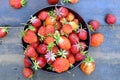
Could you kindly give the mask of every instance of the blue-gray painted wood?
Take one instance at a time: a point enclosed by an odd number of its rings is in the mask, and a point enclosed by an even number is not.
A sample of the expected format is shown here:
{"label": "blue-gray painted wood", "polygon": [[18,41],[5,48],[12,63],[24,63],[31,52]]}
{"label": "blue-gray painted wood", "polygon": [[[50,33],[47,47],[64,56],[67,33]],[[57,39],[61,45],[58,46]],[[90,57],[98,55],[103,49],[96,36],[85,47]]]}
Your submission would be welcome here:
{"label": "blue-gray painted wood", "polygon": [[[86,22],[88,22],[93,19],[95,19],[99,21],[100,21],[101,25],[106,25],[105,21],[104,20],[104,19],[106,15],[106,14],[110,13],[114,14],[117,18],[118,19],[116,24],[120,24],[120,5],[119,7],[120,1],[118,0],[99,0],[101,1],[97,0],[80,0],[80,2],[74,5],[67,4],[63,5],[66,6],[72,9],[73,9],[81,15]],[[49,6],[47,2],[47,0],[27,0],[28,2],[28,4],[24,7],[20,9],[13,9],[9,4],[9,0],[0,0],[0,25],[5,25],[18,26],[22,24],[20,23],[24,23],[31,17],[29,16],[33,14],[37,11],[47,6]]]}

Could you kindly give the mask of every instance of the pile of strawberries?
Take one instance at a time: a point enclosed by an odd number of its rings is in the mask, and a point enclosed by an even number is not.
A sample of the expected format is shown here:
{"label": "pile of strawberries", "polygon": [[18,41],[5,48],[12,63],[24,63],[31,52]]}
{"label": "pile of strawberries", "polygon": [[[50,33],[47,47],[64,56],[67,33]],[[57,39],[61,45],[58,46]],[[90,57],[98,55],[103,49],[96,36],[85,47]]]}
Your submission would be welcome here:
{"label": "pile of strawberries", "polygon": [[32,60],[33,64],[33,68],[36,70],[40,69],[38,68],[43,68],[47,70],[56,71],[54,72],[60,73],[64,72],[73,67],[76,62],[79,62],[83,60],[87,51],[87,46],[86,41],[88,37],[88,32],[83,27],[83,26],[77,18],[72,12],[65,7],[61,7],[63,6],[59,7],[55,7],[54,9],[47,10],[43,10],[38,13],[38,15],[31,17],[31,18],[24,31],[22,31],[23,41],[26,46],[27,43],[27,46],[24,53],[25,54],[25,58],[24,61],[25,67],[31,67],[30,63],[28,59],[29,58]]}

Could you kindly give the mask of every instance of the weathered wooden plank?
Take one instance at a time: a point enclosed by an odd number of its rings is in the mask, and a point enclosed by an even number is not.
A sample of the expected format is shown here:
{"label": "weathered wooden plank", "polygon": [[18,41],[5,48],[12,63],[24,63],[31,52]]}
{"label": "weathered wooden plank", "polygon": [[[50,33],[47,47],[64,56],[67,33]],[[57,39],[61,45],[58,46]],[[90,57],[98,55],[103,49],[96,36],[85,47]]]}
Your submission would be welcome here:
{"label": "weathered wooden plank", "polygon": [[[97,0],[80,0],[80,2],[74,5],[65,4],[64,6],[66,6],[74,10],[80,14],[86,22],[90,21],[92,19],[96,19],[100,21],[101,25],[106,25],[105,21],[104,20],[105,15],[109,13],[111,13],[117,16],[118,22],[117,20],[117,24],[120,24],[120,5],[119,7],[120,1],[118,0],[99,0],[101,1]],[[32,0],[28,1],[28,3],[25,7],[18,10],[14,9],[13,8],[9,6],[9,0],[1,0],[0,3],[1,7],[0,8],[1,12],[0,10],[0,25],[7,25],[18,26],[22,24],[20,23],[24,23],[30,18],[30,14],[31,15],[35,12],[42,8],[47,7],[45,6],[50,6],[47,4],[47,0]]]}
{"label": "weathered wooden plank", "polygon": [[[119,47],[120,39],[120,28],[119,26],[115,26],[114,29],[110,26],[101,26],[97,32],[100,32],[104,34],[105,36],[105,40],[103,44],[99,47],[96,48],[90,47],[89,53],[88,54],[94,57],[96,62],[96,67],[95,71],[92,75],[88,76],[86,76],[80,71],[79,67],[74,68],[76,69],[70,70],[71,73],[66,73],[68,72],[61,74],[54,74],[48,73],[44,71],[40,70],[35,72],[35,74],[33,78],[33,80],[68,80],[81,80],[79,79],[86,80],[118,80],[120,77],[119,75],[120,71],[120,51],[120,45]],[[27,80],[22,76],[23,62],[23,56],[24,58],[23,52],[24,52],[21,46],[15,45],[17,44],[21,44],[21,38],[19,38],[20,31],[24,28],[22,27],[11,27],[9,33],[5,38],[1,39],[0,38],[0,42],[3,42],[1,43],[0,44],[0,76],[1,80]]]}

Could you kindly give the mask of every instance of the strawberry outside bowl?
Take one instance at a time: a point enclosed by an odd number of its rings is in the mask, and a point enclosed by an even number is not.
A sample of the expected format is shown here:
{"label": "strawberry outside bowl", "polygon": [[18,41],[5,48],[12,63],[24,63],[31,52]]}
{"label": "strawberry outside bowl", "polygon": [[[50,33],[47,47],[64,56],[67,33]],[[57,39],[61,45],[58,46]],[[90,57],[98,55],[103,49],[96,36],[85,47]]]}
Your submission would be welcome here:
{"label": "strawberry outside bowl", "polygon": [[[45,71],[49,72],[58,73],[62,73],[70,70],[80,65],[80,64],[84,59],[86,55],[88,52],[89,47],[90,43],[90,33],[87,25],[83,19],[78,13],[71,9],[67,7],[63,6],[50,6],[45,8],[44,8],[36,12],[36,13],[32,15],[34,18],[33,19],[31,18],[28,20],[24,28],[24,31],[31,30],[35,28],[36,29],[35,33],[37,37],[37,42],[39,42],[36,49],[35,47],[34,50],[37,53],[37,58],[36,58],[34,58],[34,59],[29,56],[25,55],[26,56],[27,56],[29,60],[32,64],[32,67],[34,67],[34,69],[39,69],[39,68]],[[58,51],[55,55],[54,53],[54,58],[50,58],[49,61],[47,60],[46,55],[48,53],[48,49],[49,41],[45,42],[45,41],[41,41],[41,36],[38,35],[39,29],[41,26],[45,26],[46,28],[47,24],[53,25],[51,24],[53,23],[45,20],[41,20],[40,18],[41,22],[39,23],[37,23],[41,25],[37,26],[37,24],[36,24],[32,24],[32,22],[35,18],[36,16],[38,19],[39,13],[43,11],[47,11],[49,16],[52,15],[50,16],[55,16],[57,15],[56,21],[59,21],[62,27],[59,30],[57,26],[57,28],[58,29],[55,29],[55,31],[53,35],[49,34],[47,35],[47,32],[46,35],[48,36],[53,36],[55,45],[58,47]],[[84,58],[81,60],[79,60],[79,56],[76,57],[76,55],[78,52],[76,54],[73,47],[73,49],[71,49],[72,45],[74,45],[74,43],[71,43],[71,41],[69,37],[72,33],[75,33],[79,39],[78,43],[75,43],[76,46],[79,46],[80,51],[79,51],[80,53],[84,53]],[[55,34],[57,30],[60,33],[60,37],[61,36],[65,36],[69,41],[71,46],[69,47],[71,48],[62,48],[61,50],[61,46],[58,46],[60,45],[56,43],[59,41],[55,40],[54,34]],[[69,68],[67,68],[63,70],[58,70],[56,69],[56,70],[53,68],[60,68],[62,67],[59,67],[61,64],[65,62],[62,62],[58,61],[61,63],[57,63],[56,61],[56,65],[55,64],[56,59],[57,60],[57,58],[62,58],[60,57],[67,59],[69,61],[69,66],[70,64]],[[64,51],[69,51],[69,54],[72,54],[74,57],[74,63],[71,65],[70,61],[68,59],[67,54],[66,57],[61,55],[60,56],[60,51],[62,50],[61,54],[62,53],[64,53]],[[46,60],[46,64],[45,62],[44,67],[40,67],[40,65],[37,65],[34,63],[38,61],[36,59],[40,56],[44,57]],[[66,24],[70,24],[72,26],[77,25],[71,22],[73,21],[77,21],[76,22],[78,26],[77,28],[73,27],[72,28],[73,32],[69,31],[69,27],[68,30],[64,30],[63,27]],[[46,53],[41,54],[38,49],[37,49],[40,44],[45,44],[47,45],[47,49]],[[23,36],[22,41],[22,43],[25,48],[27,49],[28,45],[30,45],[33,43],[26,42]],[[87,32],[86,35],[86,39],[80,39],[79,35],[80,36],[85,37],[84,32],[83,34],[79,34],[81,29],[83,29]],[[73,14],[68,16],[68,13],[67,15],[63,17],[64,13],[63,15],[64,11],[66,14],[66,11],[65,10],[61,10],[60,12],[60,8],[63,7],[65,8],[69,11],[70,15],[71,13]],[[76,39],[74,36],[72,41],[76,40]],[[64,65],[62,66],[65,66],[66,68],[67,63]],[[67,45],[69,44],[67,43],[63,43]],[[31,35],[31,40],[33,40],[32,37]],[[44,40],[47,38],[45,36]],[[45,19],[45,16],[43,13],[44,17]],[[54,25],[54,27],[56,27],[56,25]],[[63,31],[64,34],[61,33]],[[39,47],[39,49],[43,49],[41,48]],[[52,19],[53,21],[55,20],[53,19]],[[76,44],[80,43],[79,44],[79,45]],[[58,66],[56,66],[58,67],[55,66],[58,65],[60,65]],[[47,31],[42,31],[45,32]],[[54,23],[56,24],[56,22]],[[51,61],[52,60],[54,61]]]}

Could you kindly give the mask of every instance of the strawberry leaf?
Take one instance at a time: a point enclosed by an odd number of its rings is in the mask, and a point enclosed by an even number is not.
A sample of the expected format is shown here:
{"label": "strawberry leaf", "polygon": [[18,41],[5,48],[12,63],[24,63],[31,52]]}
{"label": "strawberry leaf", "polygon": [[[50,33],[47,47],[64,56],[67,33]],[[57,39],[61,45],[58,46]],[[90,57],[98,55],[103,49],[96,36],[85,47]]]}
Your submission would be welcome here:
{"label": "strawberry leaf", "polygon": [[25,0],[21,0],[21,3],[23,7],[27,4],[27,1]]}
{"label": "strawberry leaf", "polygon": [[20,36],[21,38],[25,36],[26,32],[26,30],[22,30]]}
{"label": "strawberry leaf", "polygon": [[50,51],[51,51],[54,46],[56,46],[56,44],[54,43],[48,43],[47,50]]}

